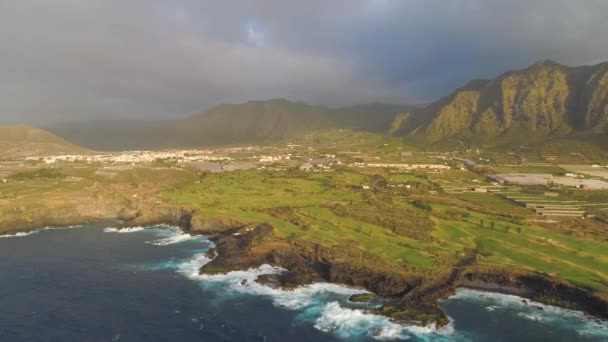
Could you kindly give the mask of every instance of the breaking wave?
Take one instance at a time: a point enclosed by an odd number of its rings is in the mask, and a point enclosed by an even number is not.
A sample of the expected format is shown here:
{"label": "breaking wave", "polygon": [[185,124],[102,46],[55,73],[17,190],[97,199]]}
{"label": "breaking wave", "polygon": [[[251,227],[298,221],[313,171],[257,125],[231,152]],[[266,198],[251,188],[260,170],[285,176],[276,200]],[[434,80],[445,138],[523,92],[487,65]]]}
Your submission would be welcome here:
{"label": "breaking wave", "polygon": [[0,238],[9,238],[24,237],[39,233],[39,232],[49,230],[60,230],[67,229],[80,228],[84,226],[82,225],[71,225],[73,226],[59,227],[47,227],[39,228],[24,232],[10,233],[2,235],[0,235]]}
{"label": "breaking wave", "polygon": [[224,274],[212,275],[199,275],[199,269],[212,260],[203,254],[195,256],[178,267],[178,272],[191,279],[199,282],[204,287],[218,290],[224,295],[230,296],[236,293],[265,296],[270,298],[275,306],[285,309],[299,311],[298,319],[313,324],[316,329],[334,334],[342,338],[353,339],[364,337],[373,338],[379,340],[390,340],[407,339],[413,336],[423,335],[423,341],[427,337],[437,340],[449,335],[453,332],[452,324],[440,329],[433,327],[420,327],[404,325],[393,322],[387,317],[370,313],[371,306],[349,303],[348,298],[355,294],[369,293],[368,291],[330,283],[315,283],[301,286],[288,290],[276,288],[258,283],[256,279],[262,275],[274,275],[282,273],[284,269],[266,264],[259,267],[243,271],[235,271]]}
{"label": "breaking wave", "polygon": [[458,289],[456,294],[450,299],[463,300],[480,303],[485,306],[488,311],[508,311],[521,318],[538,324],[547,325],[547,327],[556,326],[568,327],[572,329],[582,336],[590,336],[608,338],[608,321],[589,316],[583,312],[561,308],[536,302],[517,296],[466,289]]}
{"label": "breaking wave", "polygon": [[10,238],[23,237],[38,233],[40,231],[36,230],[32,230],[34,231],[24,232],[20,232],[9,234],[0,235],[0,238]]}
{"label": "breaking wave", "polygon": [[388,340],[409,339],[415,336],[420,339],[426,340],[427,339],[435,341],[440,340],[454,340],[448,337],[455,331],[452,322],[441,329],[436,329],[434,326],[426,327],[413,326],[395,323],[387,317],[366,312],[360,309],[345,308],[337,302],[330,302],[324,306],[320,317],[317,318],[314,326],[321,331],[333,333],[342,338],[349,339],[363,336],[373,338],[379,340]]}
{"label": "breaking wave", "polygon": [[113,233],[131,233],[141,231],[145,229],[144,227],[138,226],[136,227],[128,227],[122,228],[110,227],[104,228],[104,232]]}
{"label": "breaking wave", "polygon": [[163,238],[147,242],[148,243],[153,245],[162,246],[169,245],[202,238],[201,236],[192,235],[185,233],[178,227],[166,225],[157,225],[159,226],[147,227],[138,226],[132,227],[122,227],[124,228],[110,227],[104,228],[104,232],[113,233],[133,233],[143,231],[145,230]]}
{"label": "breaking wave", "polygon": [[161,246],[173,244],[191,240],[195,239],[198,237],[185,233],[176,233],[178,234],[161,239],[153,241],[147,242],[150,244]]}
{"label": "breaking wave", "polygon": [[176,266],[178,272],[189,278],[193,279],[199,276],[199,269],[211,261],[212,259],[208,258],[205,254],[198,254],[191,259],[181,263]]}

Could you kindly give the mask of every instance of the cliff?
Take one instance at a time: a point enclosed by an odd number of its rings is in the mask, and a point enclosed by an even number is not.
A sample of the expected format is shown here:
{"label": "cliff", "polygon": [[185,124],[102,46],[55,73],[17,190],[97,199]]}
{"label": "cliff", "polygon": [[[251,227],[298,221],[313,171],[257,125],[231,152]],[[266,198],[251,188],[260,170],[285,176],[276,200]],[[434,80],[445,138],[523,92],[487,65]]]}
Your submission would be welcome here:
{"label": "cliff", "polygon": [[453,138],[484,142],[495,142],[499,144],[517,144],[554,137],[561,137],[576,133],[606,133],[608,129],[608,62],[592,66],[570,67],[545,60],[536,63],[525,69],[506,73],[494,79],[473,81],[443,99],[395,118],[392,129],[393,134],[415,137],[431,143]]}

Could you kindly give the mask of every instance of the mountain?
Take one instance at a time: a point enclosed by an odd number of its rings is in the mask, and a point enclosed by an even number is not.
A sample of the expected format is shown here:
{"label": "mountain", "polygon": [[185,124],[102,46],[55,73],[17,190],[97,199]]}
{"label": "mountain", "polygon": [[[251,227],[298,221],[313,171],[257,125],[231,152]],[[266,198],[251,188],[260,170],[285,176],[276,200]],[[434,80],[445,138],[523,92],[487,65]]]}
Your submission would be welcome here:
{"label": "mountain", "polygon": [[123,121],[113,120],[59,124],[47,127],[51,131],[69,140],[90,148],[102,150],[176,148],[271,142],[317,131],[340,129],[361,130],[403,136],[415,142],[428,143],[448,142],[453,139],[488,145],[540,144],[551,138],[598,135],[603,136],[608,132],[608,62],[592,66],[569,67],[544,59],[524,69],[505,73],[494,79],[471,81],[451,94],[430,104],[419,106],[372,104],[341,108],[332,108],[279,99],[220,105],[187,119],[170,121]]}
{"label": "mountain", "polygon": [[167,121],[122,121],[116,120],[66,123],[48,126],[49,130],[63,137],[87,147],[100,150],[145,149],[214,146],[220,145],[254,143],[266,143],[317,131],[336,129],[347,129],[385,132],[397,113],[411,109],[407,105],[370,104],[341,108],[335,108],[308,105],[302,102],[295,102],[282,99],[274,99],[265,101],[251,101],[240,104],[225,104],[217,106],[207,111],[183,120]]}
{"label": "mountain", "polygon": [[44,130],[27,126],[19,125],[14,126],[0,126],[0,158],[22,157],[33,156],[38,156],[54,154],[69,154],[86,152],[86,150]]}
{"label": "mountain", "polygon": [[177,121],[129,120],[92,120],[90,121],[78,121],[58,123],[46,126],[46,129],[81,146],[96,150],[105,151],[133,150],[142,149],[158,149],[175,146],[164,146],[164,141],[168,139],[167,136],[173,134]]}
{"label": "mountain", "polygon": [[454,138],[476,142],[502,144],[525,143],[579,134],[605,134],[608,130],[608,62],[592,66],[569,67],[547,60],[542,60],[525,69],[505,73],[492,80],[478,80],[472,81],[448,96],[430,104],[398,115],[393,121],[390,133],[432,143]]}
{"label": "mountain", "polygon": [[313,132],[334,129],[357,129],[371,131],[384,132],[396,114],[406,106],[378,104],[364,105],[338,109],[309,105],[302,102],[293,102],[282,99],[276,99],[267,101],[251,101],[243,104],[221,105],[199,115],[178,123],[176,127],[178,135],[172,143],[190,146],[262,142],[274,141]]}

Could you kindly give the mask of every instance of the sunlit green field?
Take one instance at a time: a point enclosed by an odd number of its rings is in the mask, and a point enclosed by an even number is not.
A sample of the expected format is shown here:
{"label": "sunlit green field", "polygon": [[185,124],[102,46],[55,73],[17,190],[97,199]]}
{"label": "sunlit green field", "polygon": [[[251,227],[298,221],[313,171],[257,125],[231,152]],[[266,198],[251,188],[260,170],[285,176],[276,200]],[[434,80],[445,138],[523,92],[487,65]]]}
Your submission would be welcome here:
{"label": "sunlit green field", "polygon": [[[291,239],[304,239],[325,245],[346,244],[372,252],[391,264],[413,272],[431,272],[439,268],[452,266],[462,252],[476,253],[479,264],[501,266],[544,272],[562,277],[575,283],[606,291],[608,287],[608,242],[579,238],[550,231],[527,222],[502,215],[484,214],[449,206],[434,204],[429,215],[435,223],[431,241],[423,241],[396,234],[385,227],[360,221],[350,217],[338,216],[330,209],[335,205],[352,206],[372,205],[378,201],[390,202],[391,208],[414,208],[404,196],[361,190],[354,186],[371,181],[369,177],[355,172],[327,173],[270,173],[258,171],[238,172],[208,175],[196,183],[189,183],[165,192],[164,197],[173,203],[195,207],[199,215],[230,217],[250,222],[270,222],[281,236]],[[474,201],[479,205],[497,209],[530,212],[491,194],[474,194]],[[291,208],[289,219],[271,215],[266,211],[271,208]],[[401,180],[414,180],[411,175],[399,176]],[[302,224],[298,226],[292,223],[295,219]]]}

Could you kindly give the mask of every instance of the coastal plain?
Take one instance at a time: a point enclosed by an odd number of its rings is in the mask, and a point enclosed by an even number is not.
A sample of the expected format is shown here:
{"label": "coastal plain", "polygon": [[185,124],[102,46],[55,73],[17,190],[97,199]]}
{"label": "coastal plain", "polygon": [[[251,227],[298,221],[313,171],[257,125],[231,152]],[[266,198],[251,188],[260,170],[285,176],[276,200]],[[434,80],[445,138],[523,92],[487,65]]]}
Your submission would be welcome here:
{"label": "coastal plain", "polygon": [[[201,151],[131,152],[101,154],[89,152],[77,157],[5,158],[0,164],[0,231],[6,234],[47,226],[57,226],[117,218],[127,225],[143,225],[163,222],[176,224],[193,233],[209,235],[216,241],[218,257],[200,272],[219,273],[270,263],[292,270],[283,278],[263,280],[276,286],[295,286],[316,281],[330,281],[365,288],[388,299],[380,312],[396,319],[424,324],[446,322],[436,302],[460,286],[519,294],[541,301],[605,316],[608,296],[608,233],[605,212],[608,207],[608,189],[581,189],[552,183],[528,185],[499,182],[491,176],[510,172],[531,175],[545,173],[563,177],[570,172],[538,155],[530,162],[530,151],[523,155],[492,150],[421,151],[398,140],[375,134],[341,130],[305,136],[299,140],[259,146],[220,148]],[[578,158],[577,164],[600,172],[605,160]],[[603,179],[578,172],[573,179]]]}

